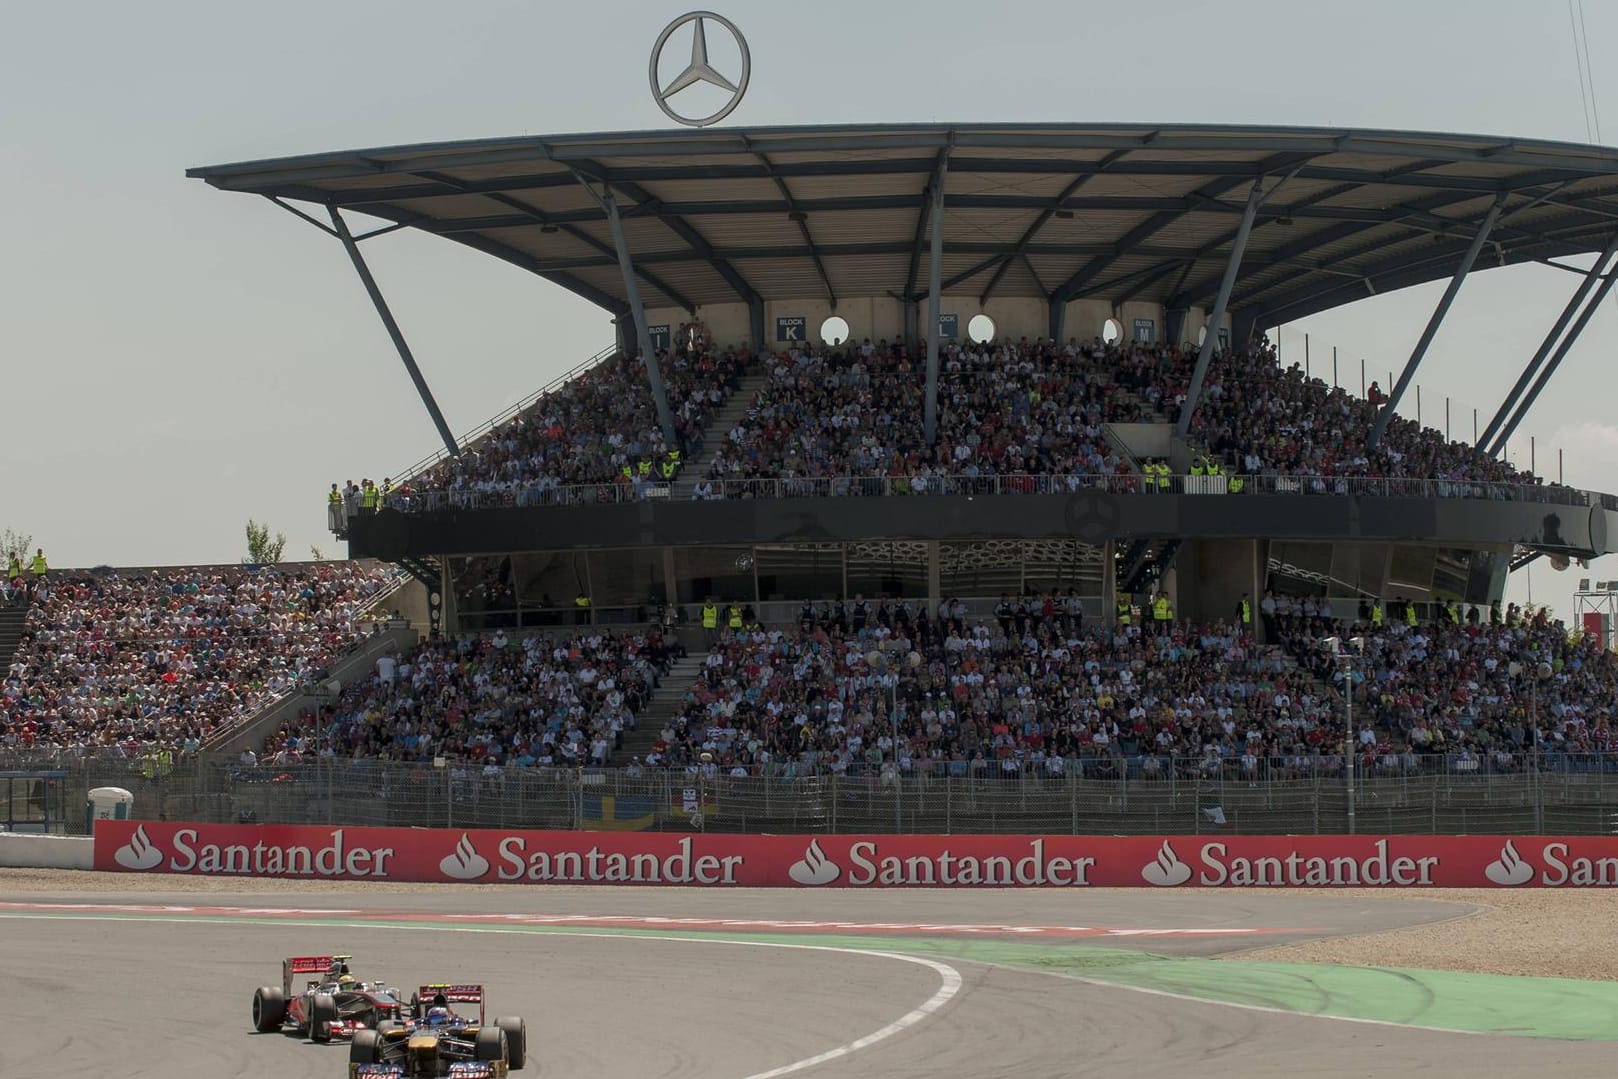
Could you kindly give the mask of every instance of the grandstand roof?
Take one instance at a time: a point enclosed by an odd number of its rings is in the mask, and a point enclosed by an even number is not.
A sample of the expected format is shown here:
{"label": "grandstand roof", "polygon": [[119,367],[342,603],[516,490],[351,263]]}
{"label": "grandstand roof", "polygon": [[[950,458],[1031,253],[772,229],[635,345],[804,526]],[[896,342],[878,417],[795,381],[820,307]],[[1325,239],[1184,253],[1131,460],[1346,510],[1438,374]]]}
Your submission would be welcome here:
{"label": "grandstand roof", "polygon": [[1261,179],[1266,190],[1230,305],[1274,324],[1367,296],[1451,275],[1498,195],[1507,199],[1478,268],[1600,252],[1618,229],[1618,149],[1520,139],[1343,129],[1172,125],[959,125],[917,124],[584,134],[463,141],[311,155],[188,170],[217,188],[342,208],[445,237],[525,268],[618,313],[629,307],[607,219],[579,178],[610,186],[619,205],[646,304],[666,306],[861,296],[925,297],[928,192],[943,177],[944,292],[955,296],[1155,301],[1171,308],[1211,305],[1252,183]]}

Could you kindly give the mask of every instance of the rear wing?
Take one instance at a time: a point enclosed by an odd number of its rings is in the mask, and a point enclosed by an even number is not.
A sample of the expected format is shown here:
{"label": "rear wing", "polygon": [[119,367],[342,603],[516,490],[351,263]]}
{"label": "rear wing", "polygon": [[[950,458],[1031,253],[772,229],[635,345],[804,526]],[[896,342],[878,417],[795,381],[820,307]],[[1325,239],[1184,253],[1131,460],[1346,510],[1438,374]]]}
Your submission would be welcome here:
{"label": "rear wing", "polygon": [[283,960],[283,991],[287,996],[291,996],[294,976],[301,974],[325,975],[347,973],[347,960],[352,959],[352,955],[324,955],[315,956],[289,957]]}
{"label": "rear wing", "polygon": [[485,1022],[485,994],[483,985],[475,984],[434,983],[421,985],[417,993],[418,1018],[424,1018],[426,1009],[432,1006],[434,999],[441,994],[444,998],[446,1005],[453,1006],[457,1004],[477,1004],[480,1023]]}

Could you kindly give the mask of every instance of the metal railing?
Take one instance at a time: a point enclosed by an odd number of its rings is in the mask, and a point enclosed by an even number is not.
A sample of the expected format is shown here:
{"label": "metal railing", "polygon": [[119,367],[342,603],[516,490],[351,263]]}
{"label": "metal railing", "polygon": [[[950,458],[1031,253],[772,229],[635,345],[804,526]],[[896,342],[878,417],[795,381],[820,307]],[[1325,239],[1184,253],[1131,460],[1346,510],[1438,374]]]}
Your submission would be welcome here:
{"label": "metal railing", "polygon": [[[303,764],[245,766],[217,757],[190,758],[170,765],[141,759],[69,758],[47,762],[35,756],[32,767],[66,770],[69,807],[77,806],[93,786],[119,786],[133,791],[136,818],[192,821],[470,828],[629,829],[739,832],[1158,834],[1231,833],[1283,834],[1340,833],[1349,826],[1343,777],[1282,760],[1211,767],[1198,760],[1164,760],[1154,769],[1141,758],[1093,758],[1054,776],[1042,768],[935,775],[847,774],[705,775],[674,771],[637,775],[625,770],[518,769],[326,759]],[[1618,753],[1584,755],[1545,754],[1524,771],[1481,762],[1477,771],[1457,770],[1458,757],[1426,757],[1413,767],[1364,765],[1355,780],[1357,828],[1361,832],[1618,834]],[[0,768],[27,768],[27,758],[0,756]]]}
{"label": "metal railing", "polygon": [[[688,500],[1025,495],[1069,495],[1092,490],[1121,495],[1181,494],[1238,497],[1249,495],[1316,495],[1475,500],[1573,506],[1599,505],[1618,510],[1618,497],[1556,485],[1515,484],[1453,479],[1298,476],[1169,476],[1166,484],[1149,484],[1141,475],[1077,474],[1059,475],[929,476],[850,476],[719,480],[692,491]],[[580,485],[545,484],[492,491],[469,490],[419,491],[392,496],[389,505],[404,512],[518,508],[535,506],[612,504],[676,498],[673,483],[614,481]]]}

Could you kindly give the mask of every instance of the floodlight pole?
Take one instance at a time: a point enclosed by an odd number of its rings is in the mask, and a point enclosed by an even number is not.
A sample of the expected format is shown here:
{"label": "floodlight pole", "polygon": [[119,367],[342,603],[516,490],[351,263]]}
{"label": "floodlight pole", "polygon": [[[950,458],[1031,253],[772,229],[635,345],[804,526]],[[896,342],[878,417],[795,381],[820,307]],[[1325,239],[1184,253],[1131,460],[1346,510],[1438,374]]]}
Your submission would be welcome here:
{"label": "floodlight pole", "polygon": [[1488,214],[1474,236],[1468,249],[1422,334],[1388,398],[1381,408],[1367,440],[1366,449],[1370,451],[1376,448],[1390,423],[1398,403],[1413,377],[1447,313],[1500,216],[1507,196],[1503,191],[1495,199]]}
{"label": "floodlight pole", "polygon": [[927,446],[932,447],[936,442],[937,425],[941,304],[941,290],[943,229],[942,222],[946,166],[941,164],[935,175],[930,218],[931,242],[929,278],[929,321],[927,341],[926,395],[924,409],[924,435]]}
{"label": "floodlight pole", "polygon": [[446,448],[450,457],[459,457],[459,447],[407,343],[359,249],[358,243],[335,205],[329,208],[334,233],[344,246],[358,274]]}
{"label": "floodlight pole", "polygon": [[1603,268],[1618,252],[1618,232],[1592,266],[1510,391],[1476,443],[1479,450],[1491,442],[1512,411],[1550,353],[1556,341],[1599,280],[1603,272]]}
{"label": "floodlight pole", "polygon": [[1181,440],[1188,436],[1193,415],[1197,405],[1223,319],[1238,275],[1242,258],[1259,208],[1264,198],[1262,177],[1252,186],[1239,228],[1235,237],[1215,303],[1204,331],[1186,400],[1175,432]]}
{"label": "floodlight pole", "polygon": [[1589,299],[1565,337],[1547,362],[1529,391],[1518,403],[1511,418],[1500,430],[1493,445],[1486,450],[1495,457],[1504,452],[1508,441],[1555,373],[1560,364],[1579,338],[1589,322],[1618,281],[1618,272],[1605,274],[1598,289]]}

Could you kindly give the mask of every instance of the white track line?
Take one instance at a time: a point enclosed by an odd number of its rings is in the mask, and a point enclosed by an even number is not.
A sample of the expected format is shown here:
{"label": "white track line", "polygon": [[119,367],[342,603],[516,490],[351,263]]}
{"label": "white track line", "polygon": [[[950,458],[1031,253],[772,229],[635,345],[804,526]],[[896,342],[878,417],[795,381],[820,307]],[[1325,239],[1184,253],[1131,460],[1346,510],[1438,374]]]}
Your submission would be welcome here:
{"label": "white track line", "polygon": [[[962,988],[962,978],[958,971],[949,965],[925,958],[894,953],[858,951],[852,954],[872,955],[924,965],[938,973],[941,978],[941,986],[928,1000],[895,1021],[863,1037],[817,1055],[767,1071],[755,1073],[744,1079],[773,1079],[813,1067],[851,1054],[882,1041],[923,1021],[950,1001]],[[831,947],[830,951],[846,951]]]}
{"label": "white track line", "polygon": [[[608,932],[548,931],[540,927],[466,926],[425,923],[405,924],[346,923],[326,920],[298,924],[350,928],[535,935],[554,937],[624,941],[647,940],[665,942],[783,949],[877,957],[925,966],[940,974],[941,986],[928,1000],[893,1022],[865,1036],[816,1055],[763,1072],[752,1073],[742,1079],[770,1079],[802,1071],[865,1049],[913,1027],[939,1010],[959,993],[964,982],[959,972],[947,964],[919,956],[854,948],[764,941],[733,940]],[[195,918],[171,917],[54,915],[46,914],[0,914],[4,918],[77,921],[163,922],[178,924],[210,924]],[[281,928],[285,923],[265,920],[261,925]]]}

